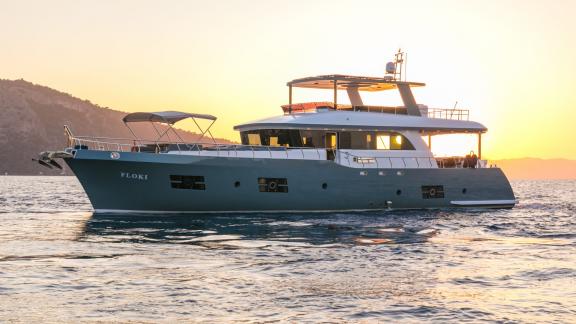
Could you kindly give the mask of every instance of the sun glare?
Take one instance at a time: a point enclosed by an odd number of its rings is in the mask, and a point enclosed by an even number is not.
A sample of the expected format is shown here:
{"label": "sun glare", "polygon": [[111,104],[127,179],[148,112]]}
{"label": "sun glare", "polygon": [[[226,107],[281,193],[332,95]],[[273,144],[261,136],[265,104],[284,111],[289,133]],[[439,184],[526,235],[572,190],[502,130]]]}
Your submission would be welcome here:
{"label": "sun glare", "polygon": [[[439,157],[458,156],[464,156],[468,154],[472,151],[477,154],[477,135],[469,134],[449,134],[447,135],[440,135],[432,136],[431,139],[432,144],[431,149],[434,155]],[[428,137],[424,137],[424,139],[429,146]]]}

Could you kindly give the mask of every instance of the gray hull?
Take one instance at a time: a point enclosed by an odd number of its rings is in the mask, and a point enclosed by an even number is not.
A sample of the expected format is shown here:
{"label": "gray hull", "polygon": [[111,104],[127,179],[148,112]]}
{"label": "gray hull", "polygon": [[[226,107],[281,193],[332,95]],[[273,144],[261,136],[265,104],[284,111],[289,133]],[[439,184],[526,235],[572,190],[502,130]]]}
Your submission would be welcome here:
{"label": "gray hull", "polygon": [[[108,151],[78,150],[74,158],[65,159],[83,186],[96,212],[121,212],[125,211],[160,212],[286,211],[317,211],[394,209],[417,208],[474,207],[513,207],[515,198],[510,185],[502,171],[497,168],[463,169],[358,169],[345,167],[331,161],[236,158],[137,153],[122,153],[120,158],[112,160]],[[204,176],[204,190],[172,188],[170,175]],[[258,178],[286,178],[288,185],[288,192],[260,192]],[[443,194],[435,192],[432,198],[422,190],[428,186],[442,186]]]}

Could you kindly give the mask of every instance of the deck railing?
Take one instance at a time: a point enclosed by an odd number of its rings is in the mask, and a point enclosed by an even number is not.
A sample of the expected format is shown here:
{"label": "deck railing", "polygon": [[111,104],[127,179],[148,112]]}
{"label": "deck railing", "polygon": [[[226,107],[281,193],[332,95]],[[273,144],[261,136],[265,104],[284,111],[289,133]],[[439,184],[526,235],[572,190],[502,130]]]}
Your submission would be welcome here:
{"label": "deck railing", "polygon": [[[140,139],[77,136],[73,136],[68,132],[68,146],[76,150],[87,150],[106,151],[150,153],[154,154],[172,152],[179,154],[226,157],[277,158],[327,160],[330,155],[326,153],[331,149],[322,148],[244,145],[238,144],[190,143],[146,140]],[[357,168],[374,168],[378,169],[397,168],[465,168],[464,158],[460,157],[439,158],[428,156],[395,157],[391,156],[359,156],[343,150],[335,150],[333,157],[335,162],[339,164]],[[475,167],[487,167],[486,161],[480,159]]]}
{"label": "deck railing", "polygon": [[342,162],[342,157],[348,166],[353,166],[353,163],[356,164],[362,165],[362,168],[375,168],[379,169],[390,168],[397,164],[396,161],[401,161],[401,165],[398,167],[411,168],[415,161],[416,168],[434,168],[437,166],[434,157],[428,156],[402,157],[363,157],[352,154],[348,152],[341,152],[339,154],[340,159],[339,163],[345,165]]}
{"label": "deck railing", "polygon": [[[304,113],[315,112],[319,109],[325,109],[348,111],[352,111],[375,112],[392,114],[397,115],[407,115],[407,111],[406,107],[398,106],[382,106],[366,105],[356,106],[344,104],[338,104],[336,109],[334,108],[334,104],[331,102],[308,102],[306,103],[298,103],[290,105],[285,105],[281,106],[285,114],[296,113]],[[469,120],[469,110],[462,109],[431,108],[423,106],[419,106],[419,109],[422,115],[431,118],[458,120]]]}
{"label": "deck railing", "polygon": [[454,109],[434,108],[427,108],[427,116],[430,118],[448,119],[453,120],[469,120],[469,110],[461,109]]}
{"label": "deck railing", "polygon": [[130,152],[149,153],[158,153],[177,152],[181,154],[187,152],[216,152],[216,156],[229,156],[240,157],[239,152],[251,152],[254,159],[259,152],[265,152],[271,157],[275,157],[274,152],[284,152],[289,159],[291,152],[300,152],[302,158],[307,158],[306,152],[313,152],[320,159],[325,159],[326,149],[322,148],[270,146],[231,144],[223,144],[203,142],[199,143],[191,143],[168,141],[158,141],[138,139],[98,137],[78,136],[68,136],[69,146],[75,149],[80,150],[84,149],[88,150],[107,151]]}

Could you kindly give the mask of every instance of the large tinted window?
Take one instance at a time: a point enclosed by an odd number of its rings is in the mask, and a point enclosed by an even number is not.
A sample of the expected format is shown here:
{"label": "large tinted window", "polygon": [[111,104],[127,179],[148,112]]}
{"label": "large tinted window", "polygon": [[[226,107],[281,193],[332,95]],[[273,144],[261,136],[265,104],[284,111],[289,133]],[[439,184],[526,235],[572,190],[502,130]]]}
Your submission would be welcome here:
{"label": "large tinted window", "polygon": [[297,130],[281,130],[269,129],[267,130],[259,130],[243,132],[241,134],[242,144],[247,145],[281,146],[290,147],[301,147],[303,146],[299,131]]}
{"label": "large tinted window", "polygon": [[366,132],[359,131],[355,132],[339,132],[339,148],[344,149],[369,150],[414,150],[413,146],[408,139],[399,133],[387,132]]}
{"label": "large tinted window", "polygon": [[[334,140],[334,132],[318,130],[260,130],[241,132],[242,144],[247,145],[281,146],[290,147],[304,147],[321,148],[332,147]],[[377,132],[355,131],[337,132],[338,148],[345,149],[370,150],[414,150],[413,146],[408,139],[399,133],[391,132]]]}
{"label": "large tinted window", "polygon": [[324,131],[302,130],[299,130],[303,148],[304,147],[324,148],[325,146],[326,132]]}

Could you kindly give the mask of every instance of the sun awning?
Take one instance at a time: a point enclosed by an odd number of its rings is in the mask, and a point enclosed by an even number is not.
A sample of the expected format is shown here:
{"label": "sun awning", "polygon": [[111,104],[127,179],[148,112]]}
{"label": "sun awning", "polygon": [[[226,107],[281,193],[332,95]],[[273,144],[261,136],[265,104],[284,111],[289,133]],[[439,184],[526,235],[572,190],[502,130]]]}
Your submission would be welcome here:
{"label": "sun awning", "polygon": [[188,118],[197,118],[210,120],[214,120],[218,119],[214,116],[206,114],[201,114],[189,113],[174,111],[163,111],[159,112],[138,112],[127,114],[123,119],[123,123],[136,122],[154,122],[167,123],[172,125],[181,120]]}
{"label": "sun awning", "polygon": [[349,88],[356,88],[360,91],[372,91],[370,92],[396,89],[399,84],[406,84],[411,87],[425,86],[425,83],[399,81],[388,78],[370,77],[343,75],[322,75],[320,76],[310,77],[293,80],[287,83],[288,86],[304,88],[331,89],[336,85],[337,90],[345,90]]}

